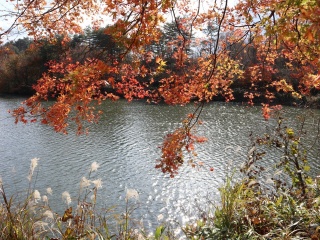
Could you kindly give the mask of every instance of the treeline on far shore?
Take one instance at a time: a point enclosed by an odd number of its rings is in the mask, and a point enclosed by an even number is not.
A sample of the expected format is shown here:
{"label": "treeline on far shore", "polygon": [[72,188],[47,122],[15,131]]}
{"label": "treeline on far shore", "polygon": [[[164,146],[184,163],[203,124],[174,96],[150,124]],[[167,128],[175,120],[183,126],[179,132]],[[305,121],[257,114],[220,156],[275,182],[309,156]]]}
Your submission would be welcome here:
{"label": "treeline on far shore", "polygon": [[[123,53],[127,50],[123,46],[116,41],[108,32],[107,27],[98,29],[86,28],[82,34],[78,34],[71,37],[69,42],[65,42],[64,36],[58,36],[52,41],[44,40],[36,41],[27,37],[8,42],[0,46],[0,94],[31,95],[35,92],[32,87],[41,78],[42,74],[48,71],[48,62],[53,61],[61,61],[67,57],[72,59],[73,62],[83,62],[90,57],[104,61],[124,61],[129,62],[133,60],[129,53],[123,59]],[[317,89],[312,89],[309,97],[296,98],[289,92],[277,92],[275,88],[267,84],[275,79],[283,79],[288,83],[292,85],[294,91],[299,92],[299,72],[295,72],[287,67],[287,62],[285,58],[275,60],[272,73],[267,73],[265,78],[253,85],[248,76],[250,67],[255,65],[259,65],[259,61],[256,48],[252,45],[242,42],[229,44],[228,50],[231,57],[239,61],[241,67],[244,72],[243,77],[233,80],[231,87],[235,102],[248,102],[248,92],[254,95],[253,103],[267,102],[266,97],[267,92],[275,93],[275,97],[272,101],[273,104],[296,105],[303,105],[307,104],[313,107],[318,107],[319,99]],[[145,46],[145,52],[150,52],[155,56],[160,56],[165,64],[164,68],[171,72],[178,71],[174,55],[176,51],[175,46],[170,43],[179,37],[180,32],[176,27],[175,23],[168,23],[164,26],[161,39],[157,42]],[[209,40],[199,41],[192,41],[187,50],[188,54],[195,63],[198,58],[211,51],[212,47]],[[166,74],[167,70],[155,76],[145,76],[136,80],[144,82],[153,78],[153,83],[149,86],[155,91],[160,84],[162,79],[168,77]],[[141,64],[150,68],[156,68],[156,58],[149,61],[141,58]],[[209,37],[213,30],[208,29],[204,31]],[[223,96],[218,95],[214,100],[224,100]],[[110,91],[117,93],[117,89],[106,89]]]}

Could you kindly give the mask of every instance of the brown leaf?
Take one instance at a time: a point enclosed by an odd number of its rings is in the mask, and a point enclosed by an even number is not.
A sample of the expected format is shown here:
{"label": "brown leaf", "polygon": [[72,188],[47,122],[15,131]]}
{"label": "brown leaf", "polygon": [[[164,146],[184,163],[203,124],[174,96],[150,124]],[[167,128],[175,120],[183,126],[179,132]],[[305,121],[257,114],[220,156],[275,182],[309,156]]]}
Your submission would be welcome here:
{"label": "brown leaf", "polygon": [[73,218],[72,211],[72,207],[71,207],[67,209],[66,209],[62,218],[62,222],[65,222],[70,219]]}

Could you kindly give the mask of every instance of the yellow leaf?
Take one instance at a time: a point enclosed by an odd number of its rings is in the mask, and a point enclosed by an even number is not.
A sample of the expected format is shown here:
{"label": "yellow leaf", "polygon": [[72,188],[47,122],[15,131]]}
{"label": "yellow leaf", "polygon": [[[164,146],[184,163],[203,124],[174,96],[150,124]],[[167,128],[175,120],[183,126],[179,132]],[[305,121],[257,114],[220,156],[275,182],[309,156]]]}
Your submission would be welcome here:
{"label": "yellow leaf", "polygon": [[288,129],[287,127],[286,132],[289,137],[293,137],[294,136],[294,132],[293,129],[289,128]]}

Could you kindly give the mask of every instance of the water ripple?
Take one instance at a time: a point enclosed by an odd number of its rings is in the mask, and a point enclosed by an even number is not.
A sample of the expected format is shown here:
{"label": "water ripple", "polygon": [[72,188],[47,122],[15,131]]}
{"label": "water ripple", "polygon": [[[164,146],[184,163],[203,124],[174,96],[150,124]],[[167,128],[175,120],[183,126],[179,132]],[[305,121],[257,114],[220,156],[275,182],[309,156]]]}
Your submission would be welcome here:
{"label": "water ripple", "polygon": [[[198,128],[198,134],[206,136],[210,140],[197,148],[198,155],[195,160],[202,161],[209,166],[214,168],[213,172],[202,168],[198,169],[187,166],[183,166],[178,176],[172,179],[154,168],[156,159],[161,155],[159,147],[164,136],[180,125],[181,120],[189,113],[193,111],[192,105],[185,107],[177,107],[162,105],[147,105],[142,102],[128,104],[122,100],[113,104],[106,104],[101,107],[106,111],[99,123],[91,126],[89,136],[77,136],[71,133],[67,135],[55,134],[49,127],[35,124],[28,126],[13,124],[13,120],[9,118],[0,122],[0,153],[2,157],[0,164],[0,175],[13,192],[17,189],[22,189],[28,185],[26,179],[31,158],[36,157],[40,158],[36,185],[43,193],[48,186],[52,188],[55,195],[52,199],[52,207],[61,208],[61,193],[69,190],[75,201],[78,195],[80,180],[83,176],[88,176],[91,163],[96,160],[100,165],[99,170],[91,175],[92,179],[101,178],[103,182],[103,188],[99,195],[103,206],[124,205],[124,201],[126,189],[135,189],[139,192],[141,205],[133,215],[138,219],[142,219],[145,225],[153,227],[158,224],[159,213],[171,221],[178,220],[183,223],[195,218],[195,214],[211,200],[218,198],[218,188],[223,182],[227,173],[238,167],[245,157],[249,147],[248,135],[252,132],[261,132],[269,124],[262,119],[259,108],[248,108],[232,104],[209,104],[204,111],[202,117],[204,124]],[[14,107],[22,100],[18,99],[3,99],[0,103],[0,111]],[[318,166],[316,159],[311,166]]]}

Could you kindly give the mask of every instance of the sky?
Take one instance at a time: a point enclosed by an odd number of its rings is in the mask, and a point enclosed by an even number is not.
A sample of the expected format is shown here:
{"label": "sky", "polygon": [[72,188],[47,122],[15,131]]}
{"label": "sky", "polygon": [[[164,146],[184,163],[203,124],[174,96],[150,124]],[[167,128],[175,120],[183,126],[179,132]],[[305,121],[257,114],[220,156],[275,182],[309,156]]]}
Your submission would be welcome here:
{"label": "sky", "polygon": [[[0,34],[1,34],[9,28],[10,28],[13,23],[14,23],[15,19],[16,18],[12,17],[12,13],[16,12],[15,7],[14,9],[14,5],[15,3],[21,0],[12,1],[14,0],[0,0]],[[19,38],[27,37],[27,34],[24,29],[17,27],[12,30],[10,34],[6,34],[2,36],[0,40],[3,42],[9,41],[11,40],[15,40]],[[91,25],[90,17],[87,17],[87,20],[80,24],[82,28],[83,28],[87,27]],[[234,6],[235,4],[238,0],[228,0],[228,6]],[[202,9],[206,10],[205,9],[205,0],[201,0],[202,2]],[[195,1],[195,7],[197,4],[197,0],[193,0],[191,1]],[[168,16],[168,20],[172,17]]]}

